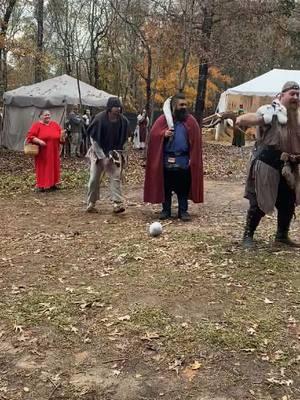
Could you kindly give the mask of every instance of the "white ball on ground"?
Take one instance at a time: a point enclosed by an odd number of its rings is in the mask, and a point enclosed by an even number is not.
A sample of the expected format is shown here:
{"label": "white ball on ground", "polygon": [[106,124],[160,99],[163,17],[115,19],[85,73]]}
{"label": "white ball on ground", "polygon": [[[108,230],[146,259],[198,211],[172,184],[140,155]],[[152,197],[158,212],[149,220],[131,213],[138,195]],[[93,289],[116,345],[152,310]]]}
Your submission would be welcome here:
{"label": "white ball on ground", "polygon": [[149,230],[150,236],[155,237],[159,236],[162,232],[162,225],[158,222],[154,222],[150,225]]}

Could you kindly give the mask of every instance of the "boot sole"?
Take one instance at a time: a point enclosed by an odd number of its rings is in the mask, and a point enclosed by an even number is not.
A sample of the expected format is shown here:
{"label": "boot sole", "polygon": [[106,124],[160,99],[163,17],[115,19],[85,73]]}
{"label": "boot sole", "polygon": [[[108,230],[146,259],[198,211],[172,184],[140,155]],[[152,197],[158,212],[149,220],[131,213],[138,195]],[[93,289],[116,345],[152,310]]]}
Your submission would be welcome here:
{"label": "boot sole", "polygon": [[276,238],[274,243],[278,245],[282,245],[292,248],[300,248],[300,244],[291,242],[287,242],[283,240],[277,239]]}
{"label": "boot sole", "polygon": [[125,212],[125,208],[120,208],[122,209],[113,210],[113,213],[116,214],[124,213]]}

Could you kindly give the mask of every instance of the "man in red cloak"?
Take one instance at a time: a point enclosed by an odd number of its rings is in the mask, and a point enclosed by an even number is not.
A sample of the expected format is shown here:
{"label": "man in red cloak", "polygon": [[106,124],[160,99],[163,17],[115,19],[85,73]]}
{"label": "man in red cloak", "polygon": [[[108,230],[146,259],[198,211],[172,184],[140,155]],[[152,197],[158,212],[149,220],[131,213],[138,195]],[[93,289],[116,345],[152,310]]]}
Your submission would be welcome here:
{"label": "man in red cloak", "polygon": [[171,211],[172,193],[175,192],[178,199],[178,216],[182,221],[190,221],[190,216],[188,212],[188,199],[190,199],[195,203],[199,203],[203,202],[203,174],[202,151],[202,142],[201,131],[197,122],[193,116],[187,112],[187,103],[184,94],[180,93],[165,101],[164,110],[164,115],[161,115],[155,122],[150,133],[147,156],[146,169],[144,188],[144,201],[150,203],[162,203],[162,210],[159,218],[163,220],[171,217]]}

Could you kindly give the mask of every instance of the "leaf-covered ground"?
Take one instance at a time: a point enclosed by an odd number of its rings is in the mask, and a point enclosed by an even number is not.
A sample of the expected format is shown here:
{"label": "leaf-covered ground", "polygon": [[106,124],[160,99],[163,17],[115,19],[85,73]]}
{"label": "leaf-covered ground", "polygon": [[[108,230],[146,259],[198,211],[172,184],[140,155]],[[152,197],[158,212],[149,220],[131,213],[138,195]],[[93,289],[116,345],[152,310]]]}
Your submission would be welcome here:
{"label": "leaf-covered ground", "polygon": [[[265,218],[257,233],[258,247],[254,252],[241,250],[240,244],[247,202],[242,199],[244,177],[249,150],[243,155],[228,146],[205,144],[206,200],[204,205],[191,207],[193,222],[184,224],[174,218],[165,224],[163,234],[158,238],[150,238],[147,233],[148,225],[157,218],[158,206],[143,205],[141,188],[143,176],[142,161],[137,153],[132,153],[125,185],[126,215],[113,216],[105,188],[98,214],[85,214],[83,204],[88,173],[85,160],[64,160],[63,165],[63,189],[57,193],[37,194],[33,192],[33,178],[31,161],[18,154],[1,150],[0,210],[1,220],[0,243],[0,399],[128,400],[181,399],[213,400],[246,399],[300,399],[300,332],[299,317],[300,297],[299,251],[273,246],[275,217]],[[296,219],[291,234],[297,239],[299,223]]]}
{"label": "leaf-covered ground", "polygon": [[[248,158],[249,152],[249,147],[245,148],[242,154],[237,149],[224,145],[208,144],[204,143],[204,154],[205,176],[210,179],[223,180],[235,180],[244,178],[245,174],[245,163]],[[25,193],[33,190],[34,184],[33,162],[31,158],[24,158],[23,154],[10,151],[0,148],[0,170],[1,174],[0,185],[0,196],[10,194]],[[66,190],[77,189],[85,184],[88,178],[88,161],[84,158],[77,158],[75,159],[63,159],[62,164],[62,182],[63,186]],[[129,167],[126,174],[126,181],[128,185],[142,185],[144,177],[144,172],[142,156],[139,152],[131,151],[129,157]]]}

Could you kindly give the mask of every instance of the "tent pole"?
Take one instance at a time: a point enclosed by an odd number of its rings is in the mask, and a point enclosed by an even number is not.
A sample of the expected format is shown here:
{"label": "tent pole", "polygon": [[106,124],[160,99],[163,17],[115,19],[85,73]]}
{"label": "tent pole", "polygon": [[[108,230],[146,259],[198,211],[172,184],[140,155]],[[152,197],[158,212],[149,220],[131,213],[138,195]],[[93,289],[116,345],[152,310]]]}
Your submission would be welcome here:
{"label": "tent pole", "polygon": [[79,60],[77,60],[76,63],[76,73],[77,83],[79,99],[80,109],[80,113],[82,113],[82,102],[81,93],[79,77]]}

